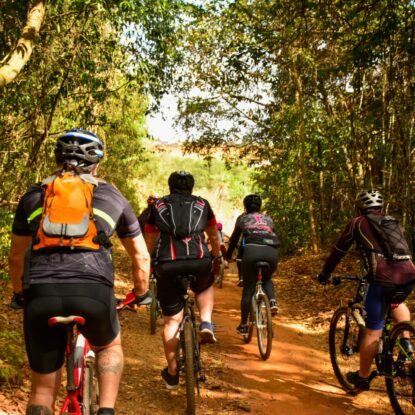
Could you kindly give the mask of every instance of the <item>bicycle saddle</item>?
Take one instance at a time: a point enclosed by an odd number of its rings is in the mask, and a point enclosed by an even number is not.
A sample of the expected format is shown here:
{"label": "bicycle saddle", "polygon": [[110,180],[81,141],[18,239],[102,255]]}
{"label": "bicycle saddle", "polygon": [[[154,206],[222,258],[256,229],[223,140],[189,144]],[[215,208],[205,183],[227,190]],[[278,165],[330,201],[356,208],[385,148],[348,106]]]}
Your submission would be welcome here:
{"label": "bicycle saddle", "polygon": [[178,276],[177,279],[183,289],[186,290],[189,288],[191,282],[195,280],[196,278],[195,276],[191,275],[184,275],[182,276]]}
{"label": "bicycle saddle", "polygon": [[85,320],[83,317],[79,316],[72,315],[70,316],[57,316],[49,318],[48,321],[49,326],[54,326],[60,324],[66,325],[69,324],[76,324],[83,325],[85,324]]}
{"label": "bicycle saddle", "polygon": [[270,268],[270,264],[268,262],[264,261],[258,261],[260,262],[256,262],[255,266],[257,267],[255,268],[261,268],[267,270]]}

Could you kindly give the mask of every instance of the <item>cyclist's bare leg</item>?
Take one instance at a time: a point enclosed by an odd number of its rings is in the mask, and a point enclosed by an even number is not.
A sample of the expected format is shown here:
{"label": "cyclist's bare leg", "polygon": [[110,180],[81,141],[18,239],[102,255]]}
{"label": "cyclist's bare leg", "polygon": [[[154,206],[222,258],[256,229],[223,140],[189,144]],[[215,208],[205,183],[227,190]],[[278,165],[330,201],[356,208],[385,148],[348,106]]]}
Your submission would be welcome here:
{"label": "cyclist's bare leg", "polygon": [[163,342],[165,354],[166,359],[168,367],[168,371],[170,375],[176,375],[178,371],[176,354],[177,352],[179,341],[179,326],[183,318],[183,310],[177,314],[173,316],[164,316]]}
{"label": "cyclist's bare leg", "polygon": [[32,371],[32,379],[31,392],[26,413],[28,415],[52,415],[54,412],[54,405],[61,383],[61,368],[60,370],[47,374],[42,374]]}
{"label": "cyclist's bare leg", "polygon": [[196,300],[199,311],[200,316],[200,320],[206,322],[211,322],[212,318],[212,314],[214,305],[214,290],[213,286],[211,286],[200,293],[196,294]]}
{"label": "cyclist's bare leg", "polygon": [[379,339],[382,333],[382,329],[376,330],[366,328],[365,332],[360,345],[360,366],[359,375],[364,378],[369,377],[373,360],[377,353],[378,349]]}
{"label": "cyclist's bare leg", "polygon": [[[397,307],[392,310],[392,315],[395,322],[406,321],[410,321],[411,317],[411,314],[406,304],[402,303]],[[406,331],[402,333],[404,337],[410,337],[410,333]]]}
{"label": "cyclist's bare leg", "polygon": [[100,407],[110,408],[114,408],[115,403],[117,396],[123,369],[123,353],[121,343],[121,337],[120,334],[109,344],[103,347],[97,347],[91,346],[96,354],[96,368],[99,387],[99,403]]}

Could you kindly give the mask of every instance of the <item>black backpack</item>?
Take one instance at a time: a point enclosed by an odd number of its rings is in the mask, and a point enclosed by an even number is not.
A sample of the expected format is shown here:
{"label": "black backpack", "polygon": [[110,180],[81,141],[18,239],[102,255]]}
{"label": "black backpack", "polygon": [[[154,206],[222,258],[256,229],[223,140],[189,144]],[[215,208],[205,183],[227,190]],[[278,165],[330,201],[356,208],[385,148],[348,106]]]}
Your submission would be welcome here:
{"label": "black backpack", "polygon": [[205,200],[197,196],[173,194],[160,199],[153,205],[157,212],[155,223],[161,233],[160,238],[157,257],[162,260],[201,258],[208,256],[209,254],[204,238],[204,230],[207,224],[208,218],[208,207]]}
{"label": "black backpack", "polygon": [[398,220],[391,216],[380,216],[369,213],[365,215],[372,230],[377,240],[382,248],[382,253],[388,261],[397,261],[408,260],[412,258],[411,252]]}

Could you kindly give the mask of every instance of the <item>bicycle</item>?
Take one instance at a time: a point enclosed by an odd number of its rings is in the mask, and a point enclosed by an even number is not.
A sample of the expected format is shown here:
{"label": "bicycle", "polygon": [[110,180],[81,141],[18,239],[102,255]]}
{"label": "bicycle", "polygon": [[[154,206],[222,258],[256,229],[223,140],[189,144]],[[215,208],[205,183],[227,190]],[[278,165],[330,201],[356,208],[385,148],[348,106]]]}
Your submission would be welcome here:
{"label": "bicycle", "polygon": [[67,393],[59,413],[67,415],[95,415],[99,407],[99,396],[98,383],[95,374],[95,354],[90,347],[88,341],[79,331],[79,327],[85,324],[85,320],[83,317],[70,315],[72,316],[56,316],[48,319],[49,326],[63,326],[66,328],[67,342],[65,357],[65,363],[67,379],[66,390]]}
{"label": "bicycle", "polygon": [[150,315],[150,334],[156,334],[156,323],[158,318],[161,318],[162,314],[161,309],[159,302],[157,298],[157,281],[154,273],[151,273],[149,283],[149,289],[152,294],[152,300],[149,307]]}
{"label": "bicycle", "polygon": [[216,283],[219,289],[223,287],[224,269],[224,263],[222,255],[221,255],[216,258],[217,264],[217,269],[218,271],[216,279]]}
{"label": "bicycle", "polygon": [[249,343],[252,340],[254,327],[255,325],[257,332],[257,339],[259,351],[262,360],[267,360],[271,354],[273,335],[272,318],[269,300],[267,295],[263,290],[262,284],[263,272],[269,270],[270,266],[267,262],[261,261],[256,263],[257,273],[257,279],[255,291],[252,298],[251,307],[248,318],[248,332],[242,336],[245,343]]}
{"label": "bicycle", "polygon": [[[412,351],[415,344],[415,325],[409,321],[402,321],[392,326],[392,307],[388,306],[384,327],[380,338],[378,352],[375,358],[376,368],[370,375],[370,381],[379,376],[384,376],[388,395],[393,409],[396,415],[415,414],[415,357]],[[344,280],[357,282],[358,284],[354,299],[350,301],[347,306],[341,306],[335,311],[331,320],[329,332],[329,347],[331,361],[335,375],[342,387],[351,394],[358,392],[353,385],[348,382],[346,376],[347,372],[353,372],[359,370],[359,346],[365,329],[364,312],[363,305],[368,285],[366,278],[362,276],[341,276],[332,278],[333,285],[338,285]],[[405,343],[400,340],[408,338],[412,347],[405,347]]]}
{"label": "bicycle", "polygon": [[183,318],[179,327],[179,348],[177,354],[179,373],[184,372],[186,385],[187,415],[195,415],[195,391],[197,391],[197,395],[200,396],[200,383],[205,381],[206,379],[202,365],[200,351],[200,343],[197,338],[196,319],[194,309],[194,300],[190,296],[188,292],[191,282],[196,278],[191,275],[177,276],[177,281],[181,286],[183,293],[184,303]]}

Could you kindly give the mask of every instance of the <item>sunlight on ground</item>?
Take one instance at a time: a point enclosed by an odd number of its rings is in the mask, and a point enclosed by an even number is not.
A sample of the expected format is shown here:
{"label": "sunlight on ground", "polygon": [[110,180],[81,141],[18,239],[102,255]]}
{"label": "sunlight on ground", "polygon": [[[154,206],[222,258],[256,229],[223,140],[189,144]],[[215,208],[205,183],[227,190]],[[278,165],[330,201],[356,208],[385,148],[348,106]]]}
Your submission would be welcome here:
{"label": "sunlight on ground", "polygon": [[284,327],[291,328],[299,332],[307,334],[324,334],[328,331],[323,326],[319,329],[312,328],[302,325],[304,324],[297,323],[291,322],[293,323],[284,322],[280,321],[279,324]]}

